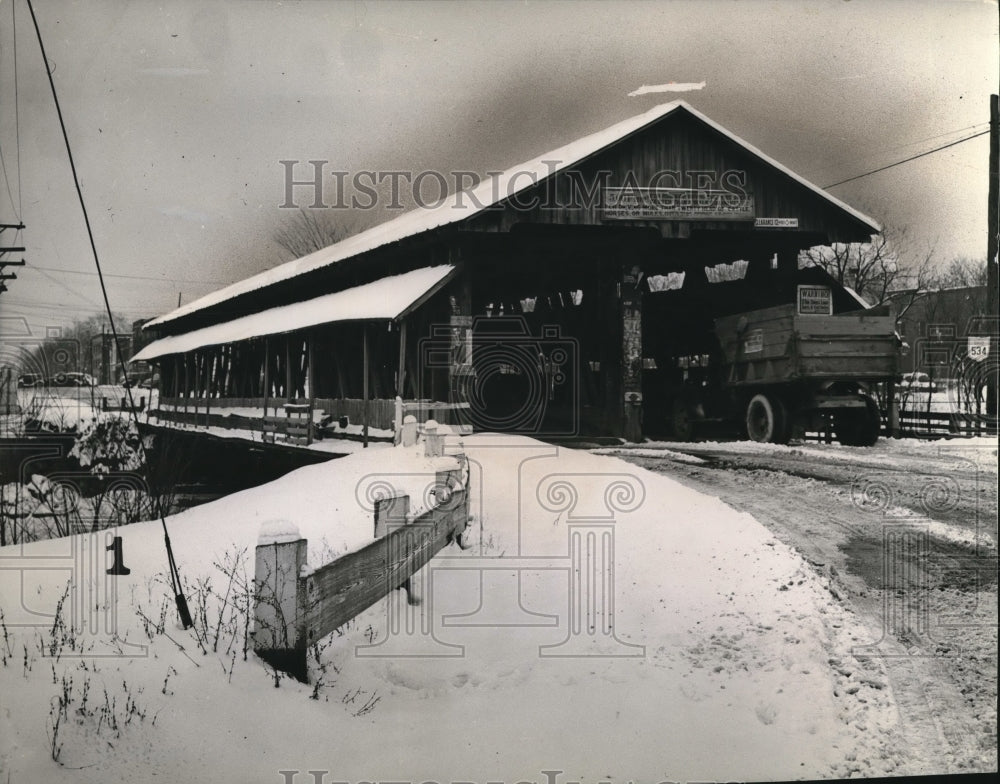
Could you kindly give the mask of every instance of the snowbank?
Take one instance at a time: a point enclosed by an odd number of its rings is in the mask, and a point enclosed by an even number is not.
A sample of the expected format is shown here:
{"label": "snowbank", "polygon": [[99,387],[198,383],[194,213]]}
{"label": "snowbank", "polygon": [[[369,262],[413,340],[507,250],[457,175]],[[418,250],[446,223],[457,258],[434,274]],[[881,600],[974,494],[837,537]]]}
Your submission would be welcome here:
{"label": "snowbank", "polygon": [[[12,648],[0,671],[0,764],[16,780],[100,782],[142,779],[287,781],[279,771],[302,771],[293,781],[312,781],[309,770],[329,771],[326,781],[578,781],[819,778],[899,772],[905,749],[896,736],[894,703],[876,660],[853,660],[850,647],[874,640],[832,597],[825,580],[752,518],[710,498],[617,459],[561,449],[525,438],[480,435],[448,440],[470,456],[474,547],[466,552],[448,546],[421,574],[428,592],[418,608],[395,591],[311,652],[312,685],[282,679],[252,656],[242,662],[243,637],[225,622],[264,522],[283,520],[264,533],[289,534],[294,525],[309,542],[309,564],[318,565],[371,539],[373,498],[389,489],[411,493],[416,514],[442,462],[423,458],[419,447],[370,450],[294,472],[270,484],[183,512],[167,520],[177,561],[204,640],[176,628],[160,523],[143,523],[119,530],[129,576],[113,578],[118,607],[113,635],[94,614],[71,648],[52,616],[86,536],[0,550],[0,595]],[[65,694],[71,697],[59,730],[61,767],[51,760],[53,729]],[[87,707],[116,699],[117,730]],[[387,635],[392,617],[399,634]]]}
{"label": "snowbank", "polygon": [[934,455],[947,455],[969,460],[981,470],[993,473],[997,472],[998,437],[979,436],[978,437],[949,439],[881,438],[873,447],[858,447],[844,446],[838,443],[821,445],[801,443],[789,445],[743,441],[702,441],[694,442],[646,441],[639,447],[612,447],[593,451],[610,454],[626,450],[633,455],[636,449],[645,450],[648,456],[668,456],[672,459],[681,459],[675,454],[694,451],[701,453],[721,452],[753,455],[758,454],[790,455],[827,460],[838,460],[881,467],[901,465],[903,461]]}

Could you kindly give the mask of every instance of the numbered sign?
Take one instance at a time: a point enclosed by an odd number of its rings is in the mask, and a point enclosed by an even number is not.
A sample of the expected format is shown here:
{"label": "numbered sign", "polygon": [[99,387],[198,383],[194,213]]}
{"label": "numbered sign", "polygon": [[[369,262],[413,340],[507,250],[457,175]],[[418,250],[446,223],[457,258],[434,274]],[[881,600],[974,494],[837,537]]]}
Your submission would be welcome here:
{"label": "numbered sign", "polygon": [[987,359],[990,352],[990,338],[987,336],[968,336],[967,353],[968,357],[973,360],[979,362]]}

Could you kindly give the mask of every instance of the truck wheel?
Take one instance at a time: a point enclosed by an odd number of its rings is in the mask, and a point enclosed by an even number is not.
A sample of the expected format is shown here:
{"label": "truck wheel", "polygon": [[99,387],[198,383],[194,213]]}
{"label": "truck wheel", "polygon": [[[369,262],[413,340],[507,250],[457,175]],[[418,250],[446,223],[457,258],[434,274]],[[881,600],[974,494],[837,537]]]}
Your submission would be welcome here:
{"label": "truck wheel", "polygon": [[749,438],[757,442],[785,443],[788,439],[787,412],[783,402],[778,397],[762,394],[756,394],[748,403],[746,413],[746,428]]}
{"label": "truck wheel", "polygon": [[878,440],[881,428],[881,415],[877,405],[872,398],[865,396],[865,409],[849,409],[838,412],[834,421],[838,439],[842,445],[869,447],[874,445]]}

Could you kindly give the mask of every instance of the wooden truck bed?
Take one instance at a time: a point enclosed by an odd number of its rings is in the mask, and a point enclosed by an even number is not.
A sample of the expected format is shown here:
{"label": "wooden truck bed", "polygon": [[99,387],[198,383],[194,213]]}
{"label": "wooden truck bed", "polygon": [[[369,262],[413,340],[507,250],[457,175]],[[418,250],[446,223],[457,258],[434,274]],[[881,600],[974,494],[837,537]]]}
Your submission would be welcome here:
{"label": "wooden truck bed", "polygon": [[715,319],[715,327],[721,346],[725,364],[723,378],[727,387],[811,380],[842,380],[873,381],[889,379],[896,375],[898,364],[898,344],[893,316],[883,311],[857,311],[834,315],[798,315],[794,303]]}

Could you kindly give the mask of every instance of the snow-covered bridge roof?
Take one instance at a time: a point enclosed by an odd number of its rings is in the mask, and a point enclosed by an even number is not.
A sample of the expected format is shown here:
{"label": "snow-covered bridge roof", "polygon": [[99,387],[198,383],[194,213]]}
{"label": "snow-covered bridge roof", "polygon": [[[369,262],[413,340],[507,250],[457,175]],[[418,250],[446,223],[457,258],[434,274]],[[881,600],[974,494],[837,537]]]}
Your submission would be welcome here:
{"label": "snow-covered bridge roof", "polygon": [[439,265],[383,278],[374,282],[307,300],[273,308],[225,322],[154,341],[138,352],[130,361],[147,360],[167,355],[185,353],[205,346],[225,344],[267,335],[283,333],[334,322],[400,318],[442,287],[456,268],[450,265]]}
{"label": "snow-covered bridge roof", "polygon": [[663,104],[537,157],[484,180],[476,186],[448,195],[431,207],[419,207],[323,249],[283,264],[215,291],[148,322],[143,328],[152,328],[240,296],[422,233],[470,218],[571,167],[678,110],[686,111],[734,142],[750,153],[871,228],[874,233],[882,230],[878,223],[790,170],[683,101],[679,100]]}

